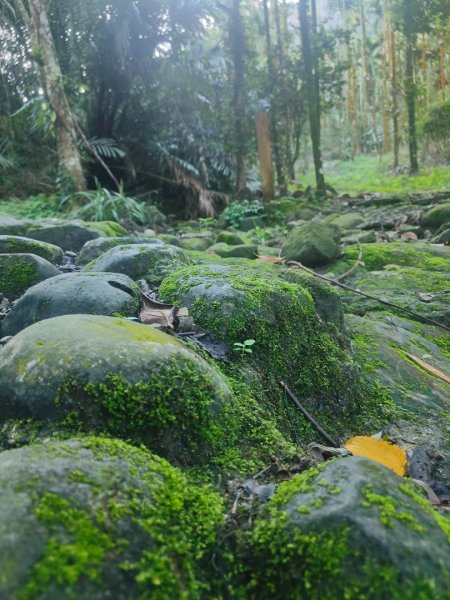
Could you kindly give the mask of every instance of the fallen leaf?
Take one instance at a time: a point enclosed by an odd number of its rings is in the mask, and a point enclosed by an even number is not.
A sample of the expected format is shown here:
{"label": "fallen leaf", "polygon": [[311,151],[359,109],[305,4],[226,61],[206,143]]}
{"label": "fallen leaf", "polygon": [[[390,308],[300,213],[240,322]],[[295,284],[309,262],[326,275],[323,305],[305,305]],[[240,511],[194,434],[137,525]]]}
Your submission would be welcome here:
{"label": "fallen leaf", "polygon": [[262,262],[272,264],[276,264],[281,263],[285,261],[285,258],[279,257],[269,256],[255,255],[257,256],[256,260]]}
{"label": "fallen leaf", "polygon": [[431,374],[437,377],[450,384],[450,377],[441,371],[432,366],[423,360],[411,354],[405,352],[405,355],[420,366]]}
{"label": "fallen leaf", "polygon": [[140,319],[143,324],[152,325],[158,325],[166,327],[173,328],[174,322],[178,315],[178,309],[175,305],[161,303],[151,299],[143,293],[141,295],[143,306],[140,313]]}
{"label": "fallen leaf", "polygon": [[399,475],[404,476],[406,471],[407,457],[405,451],[398,447],[383,440],[378,440],[372,437],[364,436],[357,436],[348,440],[343,446],[355,456],[364,456],[382,464]]}

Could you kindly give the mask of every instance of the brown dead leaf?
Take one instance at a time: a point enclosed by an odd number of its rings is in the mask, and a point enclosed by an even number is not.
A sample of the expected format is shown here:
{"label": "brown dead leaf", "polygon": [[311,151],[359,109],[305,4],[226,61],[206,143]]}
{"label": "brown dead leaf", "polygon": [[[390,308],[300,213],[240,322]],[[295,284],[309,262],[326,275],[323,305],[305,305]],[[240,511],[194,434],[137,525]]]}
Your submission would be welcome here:
{"label": "brown dead leaf", "polygon": [[406,453],[400,448],[383,440],[378,440],[372,437],[364,436],[356,436],[347,441],[343,446],[355,456],[364,456],[382,464],[396,473],[401,476],[405,476],[407,460]]}
{"label": "brown dead leaf", "polygon": [[450,377],[441,371],[432,366],[423,360],[411,354],[405,352],[405,355],[420,366],[431,374],[450,384]]}
{"label": "brown dead leaf", "polygon": [[141,295],[143,306],[140,313],[140,319],[143,324],[152,325],[159,325],[165,327],[173,328],[174,322],[177,318],[180,310],[183,310],[171,304],[164,304],[151,299],[144,294]]}
{"label": "brown dead leaf", "polygon": [[257,256],[256,260],[262,262],[270,264],[276,264],[281,263],[285,261],[285,258],[279,257],[269,256],[255,255]]}

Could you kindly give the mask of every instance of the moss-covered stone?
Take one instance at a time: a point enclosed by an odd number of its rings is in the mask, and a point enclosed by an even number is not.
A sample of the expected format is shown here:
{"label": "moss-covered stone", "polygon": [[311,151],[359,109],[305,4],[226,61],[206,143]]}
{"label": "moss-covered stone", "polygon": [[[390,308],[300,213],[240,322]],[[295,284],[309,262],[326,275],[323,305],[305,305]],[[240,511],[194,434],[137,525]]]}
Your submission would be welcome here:
{"label": "moss-covered stone", "polygon": [[246,241],[243,235],[239,235],[232,231],[224,230],[219,233],[216,240],[217,243],[224,243],[230,246],[234,246],[243,245],[247,242]]}
{"label": "moss-covered stone", "polygon": [[187,237],[181,239],[180,245],[183,249],[188,250],[201,251],[205,250],[210,247],[213,243],[212,237]]}
{"label": "moss-covered stone", "polygon": [[130,278],[124,275],[109,273],[70,273],[51,278],[33,286],[15,303],[1,324],[0,328],[3,335],[14,335],[36,322],[58,316],[73,314],[92,314],[110,316],[121,315],[125,317],[137,317],[140,305],[140,289]]}
{"label": "moss-covered stone", "polygon": [[62,249],[53,245],[24,237],[0,235],[0,254],[15,254],[19,253],[32,254],[39,256],[52,263],[60,261],[64,254]]}
{"label": "moss-covered stone", "polygon": [[348,231],[356,228],[364,223],[364,217],[359,213],[346,213],[332,219],[331,223],[337,226],[340,230],[344,231]]}
{"label": "moss-covered stone", "polygon": [[223,519],[223,509],[219,496],[205,486],[191,486],[181,472],[159,457],[119,441],[91,437],[84,439],[38,445],[3,453],[0,458],[0,530],[2,534],[0,541],[0,597],[33,600],[39,598],[73,598],[95,600],[141,598],[164,600],[168,598],[195,599],[210,596],[212,579],[209,564],[218,529]]}
{"label": "moss-covered stone", "polygon": [[257,249],[257,245],[233,245],[231,246],[226,243],[216,243],[208,249],[208,253],[216,254],[224,258],[244,258],[251,259],[256,258]]}
{"label": "moss-covered stone", "polygon": [[92,221],[86,224],[91,230],[98,232],[101,236],[108,237],[119,237],[123,236],[127,234],[127,230],[123,226],[118,223],[114,221]]}
{"label": "moss-covered stone", "polygon": [[447,558],[450,547],[448,520],[436,514],[430,505],[409,484],[381,465],[364,458],[348,458],[337,460],[296,477],[281,486],[259,518],[253,531],[249,536],[246,549],[247,582],[245,598],[271,598],[275,596],[290,599],[307,598],[313,600],[376,598],[408,599],[429,598],[440,600],[447,598],[450,581],[450,570]]}
{"label": "moss-covered stone", "polygon": [[19,296],[30,287],[39,282],[54,276],[60,275],[60,271],[45,259],[31,254],[0,254],[0,292],[12,299]]}
{"label": "moss-covered stone", "polygon": [[450,203],[445,203],[440,205],[436,206],[427,212],[423,217],[421,221],[421,226],[428,227],[433,229],[437,229],[443,224],[450,221]]}
{"label": "moss-covered stone", "polygon": [[282,256],[289,261],[297,261],[302,263],[306,266],[310,266],[315,267],[325,265],[336,259],[339,254],[339,239],[340,235],[337,227],[318,221],[312,221],[312,222],[295,227],[289,234],[282,248]]}
{"label": "moss-covered stone", "polygon": [[216,437],[221,434],[213,425],[220,417],[223,404],[231,399],[229,388],[216,370],[174,338],[150,327],[134,323],[125,319],[82,315],[74,315],[41,321],[17,334],[5,347],[0,356],[0,420],[32,418],[43,423],[54,423],[61,429],[72,431],[101,432],[144,443],[153,450],[183,464],[205,462],[214,450]]}
{"label": "moss-covered stone", "polygon": [[154,237],[141,235],[139,236],[113,237],[103,237],[94,239],[87,242],[83,246],[77,259],[77,265],[85,265],[94,260],[110,249],[122,245],[147,244],[162,245],[162,242]]}
{"label": "moss-covered stone", "polygon": [[[265,405],[283,430],[290,430],[289,420],[292,412],[287,408],[280,391],[279,382],[282,378],[299,397],[303,398],[313,413],[320,414],[321,423],[327,425],[332,432],[356,425],[358,415],[365,413],[365,419],[383,409],[385,398],[379,391],[371,391],[360,381],[344,342],[335,328],[319,319],[312,296],[304,287],[283,281],[275,275],[273,269],[251,269],[243,266],[200,265],[182,270],[166,278],[161,285],[160,291],[163,299],[189,308],[197,323],[231,345],[250,339],[256,340],[252,354],[246,356],[244,364],[251,365],[252,373],[243,374],[243,358],[237,353],[233,354],[233,363],[239,373],[232,373],[238,378],[247,378],[251,383],[256,398]],[[295,428],[299,436],[310,439],[313,435],[308,423],[294,411]]]}
{"label": "moss-covered stone", "polygon": [[158,285],[166,275],[187,265],[191,262],[182,249],[161,242],[157,243],[121,245],[110,249],[84,267],[84,270],[94,272],[108,272],[123,273],[135,280],[143,278],[153,285]]}

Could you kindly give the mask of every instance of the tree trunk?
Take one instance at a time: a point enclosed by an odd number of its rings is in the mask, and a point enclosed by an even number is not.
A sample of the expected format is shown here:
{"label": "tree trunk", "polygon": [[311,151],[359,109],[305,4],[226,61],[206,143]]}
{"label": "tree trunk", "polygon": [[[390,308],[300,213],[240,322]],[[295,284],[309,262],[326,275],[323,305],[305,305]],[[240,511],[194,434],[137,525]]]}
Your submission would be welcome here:
{"label": "tree trunk", "polygon": [[269,113],[264,111],[260,111],[256,113],[256,132],[259,158],[260,164],[260,173],[261,177],[263,198],[265,202],[272,200],[274,197],[274,177],[272,157],[270,135],[270,120]]}
{"label": "tree trunk", "polygon": [[56,116],[55,129],[57,152],[61,167],[70,179],[76,191],[82,191],[86,186],[82,168],[80,154],[76,141],[77,137],[75,121],[63,85],[63,77],[58,60],[54,42],[46,10],[48,5],[48,0],[29,0],[30,17],[29,24],[32,47],[35,59],[38,64],[43,87],[49,103]]}
{"label": "tree trunk", "polygon": [[392,27],[390,9],[388,4],[388,0],[385,0],[384,5],[384,9],[386,17],[387,40],[388,44],[391,87],[391,94],[392,102],[391,106],[392,122],[393,127],[392,130],[393,152],[394,158],[393,164],[394,170],[398,168],[399,164],[399,151],[400,147],[399,128],[399,115],[398,92],[397,73],[395,32]]}
{"label": "tree trunk", "polygon": [[307,0],[299,0],[298,4],[302,45],[304,72],[311,138],[313,153],[316,182],[317,192],[320,195],[326,195],[326,187],[323,169],[320,139],[320,129],[319,122],[320,118],[318,108],[320,98],[317,98],[315,80],[313,71],[314,61],[312,54],[310,35],[310,26],[307,8]]}
{"label": "tree trunk", "polygon": [[234,114],[235,136],[236,166],[236,190],[238,193],[245,189],[246,185],[245,152],[245,135],[244,131],[245,111],[245,93],[244,89],[245,75],[245,37],[240,8],[240,0],[233,0],[230,37],[232,46],[234,73],[233,108]]}
{"label": "tree trunk", "polygon": [[409,156],[410,158],[410,170],[411,174],[417,173],[419,169],[418,162],[418,156],[416,122],[416,88],[414,76],[414,41],[409,35],[406,39],[406,79],[405,86],[408,115]]}

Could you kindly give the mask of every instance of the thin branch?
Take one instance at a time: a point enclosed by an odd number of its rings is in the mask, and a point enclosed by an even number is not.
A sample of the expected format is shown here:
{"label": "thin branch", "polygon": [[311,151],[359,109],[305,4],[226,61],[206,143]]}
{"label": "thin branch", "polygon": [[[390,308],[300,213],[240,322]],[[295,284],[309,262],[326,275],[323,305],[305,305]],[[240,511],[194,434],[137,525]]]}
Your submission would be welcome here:
{"label": "thin branch", "polygon": [[288,265],[294,266],[304,270],[310,274],[331,284],[364,297],[378,302],[382,304],[403,312],[421,320],[450,332],[450,327],[401,306],[368,294],[354,288],[348,286],[334,279],[329,278],[319,274],[308,268],[296,261],[289,261]]}
{"label": "thin branch", "polygon": [[306,409],[302,405],[298,399],[291,391],[284,381],[280,381],[279,384],[296,406],[298,409],[309,421],[324,438],[330,444],[337,449],[340,445],[334,441],[324,430]]}
{"label": "thin branch", "polygon": [[349,270],[337,277],[336,277],[335,281],[342,281],[354,273],[358,267],[363,265],[362,259],[363,255],[363,250],[362,246],[358,240],[359,255],[355,263]]}

